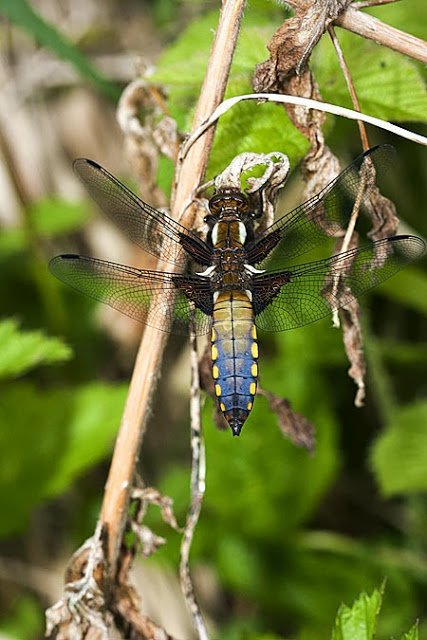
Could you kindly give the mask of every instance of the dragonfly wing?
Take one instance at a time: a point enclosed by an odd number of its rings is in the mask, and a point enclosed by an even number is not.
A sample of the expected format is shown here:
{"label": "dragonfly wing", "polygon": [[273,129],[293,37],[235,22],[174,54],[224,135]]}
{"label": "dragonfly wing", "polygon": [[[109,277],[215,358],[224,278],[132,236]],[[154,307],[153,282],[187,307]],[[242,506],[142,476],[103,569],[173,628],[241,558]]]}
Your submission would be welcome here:
{"label": "dragonfly wing", "polygon": [[396,236],[362,246],[327,259],[304,264],[284,270],[257,275],[253,277],[252,288],[253,302],[257,326],[268,331],[281,331],[296,328],[316,321],[354,300],[366,291],[392,276],[409,263],[421,256],[425,249],[425,242],[416,236]]}
{"label": "dragonfly wing", "polygon": [[120,311],[136,320],[160,330],[188,336],[191,310],[194,307],[196,334],[206,334],[211,327],[212,299],[211,284],[208,278],[196,275],[190,276],[144,270],[83,256],[70,254],[54,257],[49,264],[49,269],[57,278],[79,291]]}
{"label": "dragonfly wing", "polygon": [[[335,236],[347,228],[352,213],[355,200],[362,185],[363,189],[362,202],[367,199],[375,186],[374,175],[383,174],[391,163],[394,155],[393,147],[386,145],[372,148],[360,156],[319,193],[278,220],[246,247],[249,264],[260,266],[269,270],[281,268],[291,260],[314,248],[330,236]],[[364,170],[370,163],[375,169],[374,173]]]}
{"label": "dragonfly wing", "polygon": [[188,258],[182,247],[201,265],[211,265],[211,249],[197,235],[175,221],[167,215],[157,210],[144,202],[105,169],[90,159],[79,158],[74,163],[74,171],[83,183],[91,196],[101,208],[131,240],[147,252],[168,262],[182,266],[186,265]]}

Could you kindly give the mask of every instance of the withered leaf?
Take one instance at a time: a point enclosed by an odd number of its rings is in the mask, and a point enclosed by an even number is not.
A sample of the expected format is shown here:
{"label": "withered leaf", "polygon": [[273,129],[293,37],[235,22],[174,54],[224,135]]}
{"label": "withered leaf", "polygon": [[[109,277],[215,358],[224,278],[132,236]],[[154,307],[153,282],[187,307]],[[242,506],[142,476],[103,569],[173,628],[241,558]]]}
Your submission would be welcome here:
{"label": "withered leaf", "polygon": [[266,397],[271,410],[275,413],[278,421],[279,427],[284,435],[292,441],[296,445],[306,449],[313,454],[315,447],[315,426],[310,422],[300,413],[292,410],[291,405],[288,400],[264,389],[258,388],[258,393]]}
{"label": "withered leaf", "polygon": [[360,322],[360,307],[357,300],[354,300],[339,311],[342,327],[345,350],[351,366],[348,372],[355,382],[358,388],[354,402],[355,406],[359,408],[363,406],[365,395],[365,384],[364,380],[366,371],[366,366],[363,351],[363,337]]}
{"label": "withered leaf", "polygon": [[160,507],[162,517],[164,522],[177,531],[182,531],[176,520],[173,510],[173,500],[169,497],[164,495],[158,490],[152,487],[142,488],[135,487],[132,492],[131,499],[140,502],[140,507],[135,518],[137,523],[140,524],[145,516],[146,510],[148,505],[155,505]]}
{"label": "withered leaf", "polygon": [[399,224],[399,219],[396,212],[395,204],[389,199],[381,194],[378,187],[374,187],[369,199],[366,203],[366,209],[373,222],[373,226],[368,235],[374,240],[378,240],[395,235]]}
{"label": "withered leaf", "polygon": [[295,0],[291,0],[288,4],[294,9],[295,15],[284,22],[276,32],[268,45],[270,53],[270,59],[258,65],[256,69],[253,81],[254,91],[259,92],[267,92],[278,91],[282,92],[281,85],[286,77],[295,73],[299,74],[303,71],[312,50],[329,26],[346,8],[351,0]]}

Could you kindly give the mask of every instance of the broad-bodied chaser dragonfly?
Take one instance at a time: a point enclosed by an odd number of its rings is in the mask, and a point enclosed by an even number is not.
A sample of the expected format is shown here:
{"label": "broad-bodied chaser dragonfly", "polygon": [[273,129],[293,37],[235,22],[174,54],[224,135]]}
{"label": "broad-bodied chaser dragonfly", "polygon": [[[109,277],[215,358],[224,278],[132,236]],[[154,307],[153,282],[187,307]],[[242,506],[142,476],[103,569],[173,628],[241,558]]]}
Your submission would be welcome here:
{"label": "broad-bodied chaser dragonfly", "polygon": [[[211,332],[212,371],[218,404],[234,435],[238,435],[252,408],[257,388],[258,370],[257,328],[268,331],[282,331],[303,326],[326,316],[391,276],[423,253],[426,244],[417,236],[401,235],[379,240],[325,259],[284,267],[292,260],[316,246],[330,235],[342,234],[349,222],[361,182],[361,167],[367,155],[378,168],[387,154],[387,147],[374,147],[358,158],[318,194],[282,217],[264,231],[256,233],[256,222],[263,214],[256,211],[244,193],[230,190],[215,193],[209,202],[209,213],[205,219],[208,229],[206,240],[141,200],[102,167],[89,159],[77,159],[74,164],[75,171],[95,201],[137,245],[164,261],[178,265],[182,273],[169,273],[146,270],[73,254],[58,255],[49,262],[50,271],[59,279],[78,290],[117,309],[133,318],[160,330],[186,335],[191,325],[199,335]],[[189,261],[199,266],[190,270]]]}

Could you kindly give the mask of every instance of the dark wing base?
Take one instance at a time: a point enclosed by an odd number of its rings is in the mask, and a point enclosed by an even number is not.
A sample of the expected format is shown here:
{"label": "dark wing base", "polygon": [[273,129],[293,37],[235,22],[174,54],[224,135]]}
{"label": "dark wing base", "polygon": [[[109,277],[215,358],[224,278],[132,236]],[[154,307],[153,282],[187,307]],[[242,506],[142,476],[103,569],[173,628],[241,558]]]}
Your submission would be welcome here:
{"label": "dark wing base", "polygon": [[[207,266],[211,264],[212,252],[206,243],[194,233],[178,223],[169,216],[155,209],[143,201],[106,170],[95,162],[84,158],[79,158],[73,164],[75,172],[82,182],[93,199],[130,239],[147,252],[170,263],[185,267],[189,255],[200,265]],[[184,247],[187,253],[180,248]]]}
{"label": "dark wing base", "polygon": [[[310,199],[279,219],[246,247],[248,263],[269,270],[278,269],[297,257],[309,251],[329,238],[344,232],[348,225],[359,190],[363,189],[362,202],[366,200],[375,187],[375,175],[382,174],[391,163],[394,153],[393,147],[386,145],[372,148],[360,156],[321,191]],[[374,173],[369,171],[370,167],[375,169]]]}
{"label": "dark wing base", "polygon": [[196,334],[201,335],[210,331],[211,323],[212,296],[210,279],[201,276],[181,276],[176,274],[142,270],[135,268],[79,255],[70,254],[54,257],[49,264],[49,269],[57,278],[81,292],[120,311],[134,319],[160,330],[188,336],[191,316],[194,312],[194,322]]}
{"label": "dark wing base", "polygon": [[425,242],[416,236],[395,236],[359,247],[324,260],[316,261],[292,267],[285,271],[277,271],[253,276],[252,287],[253,302],[257,327],[267,331],[282,331],[297,328],[316,321],[349,303],[367,291],[394,275],[401,269],[421,256],[425,249]]}

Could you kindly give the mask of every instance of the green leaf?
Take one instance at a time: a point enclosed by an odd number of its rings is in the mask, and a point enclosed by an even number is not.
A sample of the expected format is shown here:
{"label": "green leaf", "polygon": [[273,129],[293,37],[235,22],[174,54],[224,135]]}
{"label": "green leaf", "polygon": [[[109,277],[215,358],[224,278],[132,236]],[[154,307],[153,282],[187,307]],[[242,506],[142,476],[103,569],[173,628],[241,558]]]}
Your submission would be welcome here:
{"label": "green leaf", "polygon": [[[244,152],[261,152],[282,151],[286,139],[286,152],[289,156],[292,164],[298,161],[308,149],[309,144],[302,134],[292,125],[283,108],[272,104],[258,105],[254,102],[246,102],[237,105],[221,118],[218,124],[207,176],[212,177],[222,171],[237,154]],[[169,108],[181,127],[188,129],[191,123],[192,115],[204,76],[218,16],[217,12],[212,12],[190,25],[177,40],[158,61],[156,73],[150,77],[150,81],[161,82],[169,86]],[[272,36],[277,25],[267,23],[263,14],[247,12],[232,65],[226,94],[226,98],[252,92],[251,80],[256,64],[264,60],[268,55],[266,44]]]}
{"label": "green leaf", "polygon": [[[162,55],[157,62],[155,73],[149,78],[153,81],[166,84],[172,87],[185,87],[199,90],[204,77],[218,19],[218,11],[213,11],[206,14],[197,20],[192,21],[176,40]],[[276,23],[270,23],[266,17],[261,18],[261,14],[248,12],[245,17],[231,68],[230,81],[234,81],[244,77],[249,79],[253,73],[255,64],[264,60],[268,55],[267,44],[277,27]]]}
{"label": "green leaf", "polygon": [[[380,47],[368,41],[346,32],[340,32],[340,41],[353,81],[362,112],[387,120],[407,120],[424,122],[427,109],[427,93],[424,80],[418,66],[407,58],[384,47]],[[339,67],[335,52],[329,39],[323,38],[315,50],[313,58],[315,75],[325,101],[351,108],[352,106],[345,81]]]}
{"label": "green leaf", "polygon": [[25,30],[40,44],[50,50],[58,57],[64,60],[73,66],[79,74],[95,85],[99,91],[115,101],[119,99],[119,88],[109,80],[63,35],[36,12],[26,0],[0,0],[0,12],[17,26]]}
{"label": "green leaf", "polygon": [[377,617],[381,608],[382,598],[382,593],[375,589],[373,593],[370,597],[366,593],[362,593],[351,608],[343,604],[338,611],[332,635],[332,640],[374,640]]}
{"label": "green leaf", "polygon": [[395,414],[392,423],[383,431],[374,444],[371,455],[371,465],[382,492],[387,496],[403,493],[422,491],[427,488],[427,467],[426,463],[427,439],[427,401],[423,400],[402,408]]}
{"label": "green leaf", "polygon": [[0,399],[0,449],[2,453],[2,464],[0,468],[0,509],[2,516],[0,523],[0,536],[7,536],[24,528],[32,509],[45,500],[67,489],[82,472],[95,464],[109,453],[118,428],[126,394],[126,386],[115,386],[102,383],[93,383],[79,388],[46,391],[23,382],[10,385]]}
{"label": "green leaf", "polygon": [[402,636],[401,640],[418,640],[419,638],[418,629],[418,625],[417,623],[412,626],[410,630]]}
{"label": "green leaf", "polygon": [[51,364],[70,360],[73,354],[71,348],[58,338],[46,336],[42,331],[23,331],[19,329],[19,323],[14,319],[7,319],[0,322],[0,379],[15,377],[43,364]]}
{"label": "green leaf", "polygon": [[117,434],[127,392],[127,385],[114,386],[103,383],[92,383],[74,391],[73,411],[69,416],[67,428],[68,434],[67,446],[64,450],[61,461],[46,488],[47,495],[54,495],[63,491],[69,486],[82,470],[88,468],[105,457],[106,453],[110,450],[113,443],[113,437]]}

